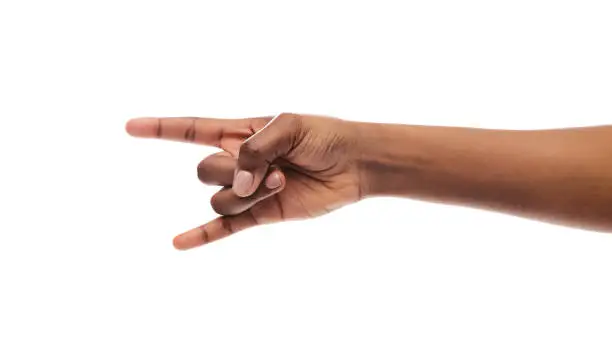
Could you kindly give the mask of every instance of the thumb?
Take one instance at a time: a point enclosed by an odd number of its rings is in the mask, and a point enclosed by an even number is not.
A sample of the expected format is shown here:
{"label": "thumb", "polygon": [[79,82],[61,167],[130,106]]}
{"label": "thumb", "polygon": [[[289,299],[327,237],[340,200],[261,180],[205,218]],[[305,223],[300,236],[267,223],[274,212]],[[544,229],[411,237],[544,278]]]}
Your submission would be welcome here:
{"label": "thumb", "polygon": [[247,197],[253,194],[257,189],[265,176],[270,165],[275,160],[288,154],[298,140],[301,132],[301,120],[299,115],[291,114],[280,114],[274,118],[263,128],[250,137],[241,144],[232,189],[240,197]]}

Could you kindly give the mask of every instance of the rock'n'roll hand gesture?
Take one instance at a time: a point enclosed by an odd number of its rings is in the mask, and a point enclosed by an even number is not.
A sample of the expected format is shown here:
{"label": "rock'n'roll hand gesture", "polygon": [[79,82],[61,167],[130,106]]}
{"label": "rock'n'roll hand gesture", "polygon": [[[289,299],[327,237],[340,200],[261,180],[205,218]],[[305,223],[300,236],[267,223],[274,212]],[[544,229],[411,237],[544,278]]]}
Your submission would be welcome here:
{"label": "rock'n'roll hand gesture", "polygon": [[314,217],[367,197],[378,196],[399,196],[493,210],[555,223],[610,232],[612,227],[612,126],[606,126],[525,131],[423,126],[353,122],[328,117],[291,114],[282,114],[273,118],[225,119],[197,118],[141,118],[128,121],[126,130],[135,137],[176,140],[217,147],[224,150],[205,159],[198,165],[198,176],[204,183],[223,186],[213,197],[210,204],[222,216],[176,237],[173,244],[180,249],[188,249],[211,242],[252,226],[287,220]]}
{"label": "rock'n'roll hand gesture", "polygon": [[128,133],[137,137],[167,139],[217,147],[223,150],[204,159],[198,166],[198,177],[203,183],[223,186],[211,199],[213,209],[223,216],[176,237],[173,244],[180,249],[187,249],[211,242],[252,226],[293,219],[314,217],[360,199],[359,172],[352,152],[356,138],[348,128],[347,122],[328,117],[282,114],[274,118],[222,119],[198,118],[142,118],[130,120],[127,125]]}

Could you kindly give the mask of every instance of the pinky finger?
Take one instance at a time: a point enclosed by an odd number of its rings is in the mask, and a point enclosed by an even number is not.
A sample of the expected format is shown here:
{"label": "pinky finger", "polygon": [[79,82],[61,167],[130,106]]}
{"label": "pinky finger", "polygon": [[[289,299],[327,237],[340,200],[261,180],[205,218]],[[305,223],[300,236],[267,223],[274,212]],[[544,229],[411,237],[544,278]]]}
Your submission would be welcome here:
{"label": "pinky finger", "polygon": [[237,232],[257,225],[257,223],[249,211],[246,211],[237,215],[227,216],[222,216],[215,219],[208,223],[190,230],[175,237],[173,241],[173,244],[176,249],[185,250],[201,246],[228,236]]}

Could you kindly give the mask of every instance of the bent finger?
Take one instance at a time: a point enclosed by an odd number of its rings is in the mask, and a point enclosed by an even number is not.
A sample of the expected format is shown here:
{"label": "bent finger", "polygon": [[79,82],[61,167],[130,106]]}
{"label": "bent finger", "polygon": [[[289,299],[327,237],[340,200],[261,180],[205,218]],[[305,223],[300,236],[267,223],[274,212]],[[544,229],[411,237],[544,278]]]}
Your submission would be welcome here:
{"label": "bent finger", "polygon": [[238,157],[238,166],[234,178],[233,189],[236,194],[241,197],[247,197],[253,194],[257,190],[268,170],[269,165],[275,162],[276,159],[285,155],[292,149],[296,141],[298,141],[301,134],[301,116],[292,114],[282,114],[277,116],[266,124],[267,125],[250,137],[240,145]]}
{"label": "bent finger", "polygon": [[197,174],[198,178],[203,184],[214,185],[231,186],[233,181],[233,177],[236,166],[236,160],[228,153],[224,152],[220,152],[211,155],[202,160],[198,165],[197,170]]}
{"label": "bent finger", "polygon": [[264,200],[277,194],[283,190],[286,184],[286,177],[278,167],[272,167],[270,171],[266,176],[264,181],[253,195],[246,197],[240,197],[236,195],[231,188],[227,187],[223,189],[214,195],[211,200],[211,204],[216,213],[222,215],[233,215],[241,213],[249,209],[256,204]]}

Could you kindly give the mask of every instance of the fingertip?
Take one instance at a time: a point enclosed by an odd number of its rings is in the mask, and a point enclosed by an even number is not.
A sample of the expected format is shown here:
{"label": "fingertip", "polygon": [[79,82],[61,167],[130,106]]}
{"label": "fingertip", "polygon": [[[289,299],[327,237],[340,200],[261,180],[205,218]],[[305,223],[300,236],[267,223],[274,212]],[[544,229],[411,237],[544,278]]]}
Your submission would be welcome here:
{"label": "fingertip", "polygon": [[158,125],[158,120],[154,118],[135,118],[130,120],[126,123],[125,128],[126,132],[132,136],[137,137],[151,137],[155,136],[156,129]]}
{"label": "fingertip", "polygon": [[187,249],[182,238],[182,235],[175,236],[172,242],[174,248],[178,250],[183,251]]}
{"label": "fingertip", "polygon": [[279,189],[284,186],[285,182],[285,178],[283,173],[279,170],[276,170],[272,172],[266,177],[265,184],[266,187],[271,190]]}
{"label": "fingertip", "polygon": [[191,249],[202,245],[207,243],[203,241],[203,229],[199,227],[188,231],[178,235],[173,239],[173,246],[178,250],[182,251]]}
{"label": "fingertip", "polygon": [[244,170],[240,170],[236,173],[232,187],[232,188],[236,195],[240,197],[247,197],[251,195],[254,191],[254,177],[252,173]]}

